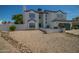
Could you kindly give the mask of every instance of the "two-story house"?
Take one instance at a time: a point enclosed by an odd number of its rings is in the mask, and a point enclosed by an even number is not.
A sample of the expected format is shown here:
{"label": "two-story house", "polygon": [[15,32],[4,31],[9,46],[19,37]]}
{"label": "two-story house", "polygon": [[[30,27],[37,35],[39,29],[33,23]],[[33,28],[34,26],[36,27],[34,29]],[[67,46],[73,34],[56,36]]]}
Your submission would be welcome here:
{"label": "two-story house", "polygon": [[39,10],[41,11],[37,10],[24,10],[24,15],[23,13],[24,17],[23,19],[24,23],[25,25],[26,23],[26,28],[29,29],[33,29],[46,28],[55,29],[59,28],[59,24],[61,23],[65,24],[69,24],[71,23],[67,21],[66,18],[67,14],[64,12],[60,10],[56,11],[46,10]]}

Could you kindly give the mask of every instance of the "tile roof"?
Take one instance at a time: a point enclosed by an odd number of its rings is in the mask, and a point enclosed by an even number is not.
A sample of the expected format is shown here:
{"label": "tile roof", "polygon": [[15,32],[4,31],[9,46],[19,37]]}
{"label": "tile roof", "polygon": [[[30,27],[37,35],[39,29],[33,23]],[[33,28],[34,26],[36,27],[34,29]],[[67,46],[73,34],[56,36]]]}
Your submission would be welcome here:
{"label": "tile roof", "polygon": [[33,12],[44,14],[44,13],[53,12],[53,13],[62,12],[63,14],[67,14],[66,13],[60,10],[56,11],[48,10],[40,11],[36,10],[38,11],[31,9],[29,10],[24,11],[24,12],[35,11]]}
{"label": "tile roof", "polygon": [[65,22],[73,22],[71,20],[67,20],[61,19],[63,20],[52,20],[52,22],[58,21]]}

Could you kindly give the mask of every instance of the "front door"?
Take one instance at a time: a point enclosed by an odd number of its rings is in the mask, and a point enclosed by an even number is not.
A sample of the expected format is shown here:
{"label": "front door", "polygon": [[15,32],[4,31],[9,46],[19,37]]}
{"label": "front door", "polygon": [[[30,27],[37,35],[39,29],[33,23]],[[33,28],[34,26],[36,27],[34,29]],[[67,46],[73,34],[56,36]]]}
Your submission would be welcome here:
{"label": "front door", "polygon": [[29,28],[31,29],[35,29],[35,23],[29,23]]}

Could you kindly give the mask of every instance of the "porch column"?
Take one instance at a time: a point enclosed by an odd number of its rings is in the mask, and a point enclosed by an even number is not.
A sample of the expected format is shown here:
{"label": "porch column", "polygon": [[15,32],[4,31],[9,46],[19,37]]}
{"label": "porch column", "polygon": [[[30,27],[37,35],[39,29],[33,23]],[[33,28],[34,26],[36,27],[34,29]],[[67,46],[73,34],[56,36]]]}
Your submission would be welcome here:
{"label": "porch column", "polygon": [[43,14],[43,28],[47,27],[46,26],[45,21],[45,14]]}
{"label": "porch column", "polygon": [[70,31],[72,28],[72,22],[70,22]]}

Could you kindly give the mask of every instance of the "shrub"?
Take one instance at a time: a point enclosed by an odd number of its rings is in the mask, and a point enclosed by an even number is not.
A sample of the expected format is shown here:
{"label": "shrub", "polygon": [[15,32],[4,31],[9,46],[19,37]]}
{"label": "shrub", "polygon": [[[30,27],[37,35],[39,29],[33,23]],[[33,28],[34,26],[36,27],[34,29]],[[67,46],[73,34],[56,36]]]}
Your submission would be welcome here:
{"label": "shrub", "polygon": [[13,25],[9,27],[10,32],[11,31],[13,31],[17,28]]}
{"label": "shrub", "polygon": [[79,29],[79,26],[78,25],[74,25],[73,24],[72,29]]}

